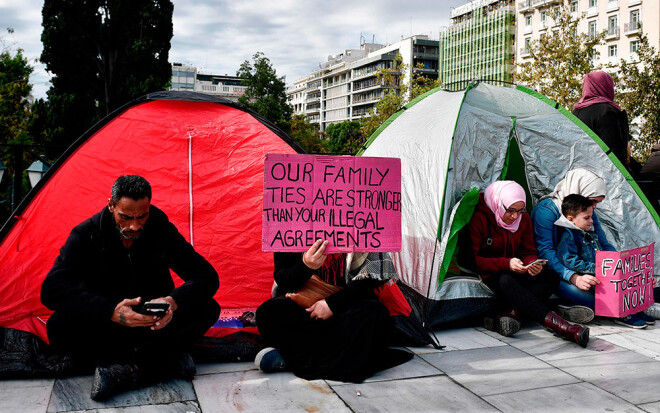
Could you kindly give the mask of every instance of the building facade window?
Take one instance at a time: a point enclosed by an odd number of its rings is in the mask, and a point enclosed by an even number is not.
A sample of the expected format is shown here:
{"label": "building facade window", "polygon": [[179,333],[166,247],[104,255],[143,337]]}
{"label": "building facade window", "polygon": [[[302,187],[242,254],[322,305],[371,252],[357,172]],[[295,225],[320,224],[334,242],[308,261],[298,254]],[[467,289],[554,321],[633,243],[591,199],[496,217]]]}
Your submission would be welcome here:
{"label": "building facade window", "polygon": [[641,10],[637,9],[635,10],[631,10],[630,13],[630,30],[634,30],[638,29],[639,24],[640,20],[640,11]]}
{"label": "building facade window", "polygon": [[525,25],[526,27],[530,27],[532,24],[532,15],[525,15]]}
{"label": "building facade window", "polygon": [[570,12],[572,13],[576,13],[578,10],[578,1],[576,0],[572,0],[570,3]]}
{"label": "building facade window", "polygon": [[613,36],[618,35],[618,16],[616,15],[612,15],[608,17],[608,33],[607,31],[608,36]]}
{"label": "building facade window", "polygon": [[598,4],[598,1],[596,0],[589,0],[588,2],[589,8],[597,8]]}
{"label": "building facade window", "polygon": [[618,46],[616,45],[612,45],[608,46],[608,57],[611,58],[616,58],[618,54]]}
{"label": "building facade window", "polygon": [[640,45],[640,41],[636,40],[630,42],[630,52],[632,53],[636,53],[639,51]]}
{"label": "building facade window", "polygon": [[540,12],[541,28],[546,28],[547,26],[547,13],[546,11],[542,11]]}
{"label": "building facade window", "polygon": [[595,20],[593,20],[588,22],[588,35],[590,38],[594,38],[598,35],[597,28],[597,21]]}

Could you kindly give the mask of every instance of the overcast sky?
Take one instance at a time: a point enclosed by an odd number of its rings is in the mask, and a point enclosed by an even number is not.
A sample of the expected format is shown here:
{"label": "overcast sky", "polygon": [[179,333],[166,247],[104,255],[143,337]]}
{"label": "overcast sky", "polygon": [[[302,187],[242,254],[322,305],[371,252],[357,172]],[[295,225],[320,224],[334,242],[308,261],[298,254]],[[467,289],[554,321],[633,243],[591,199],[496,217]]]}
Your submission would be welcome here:
{"label": "overcast sky", "polygon": [[[234,75],[241,63],[258,51],[264,52],[280,76],[285,75],[288,84],[313,70],[330,55],[339,53],[350,48],[359,48],[361,34],[368,41],[384,44],[393,43],[412,34],[425,34],[437,40],[440,28],[448,25],[451,8],[466,4],[467,0],[358,0],[317,1],[313,0],[250,0],[233,1],[215,0],[174,0],[174,35],[170,52],[170,62],[180,62],[196,66],[205,73]],[[0,0],[0,21],[1,37],[5,47],[22,48],[35,69],[31,79],[36,97],[44,97],[49,85],[49,75],[37,60],[41,52],[41,11],[44,0]],[[6,34],[6,28],[14,28],[14,35]]]}

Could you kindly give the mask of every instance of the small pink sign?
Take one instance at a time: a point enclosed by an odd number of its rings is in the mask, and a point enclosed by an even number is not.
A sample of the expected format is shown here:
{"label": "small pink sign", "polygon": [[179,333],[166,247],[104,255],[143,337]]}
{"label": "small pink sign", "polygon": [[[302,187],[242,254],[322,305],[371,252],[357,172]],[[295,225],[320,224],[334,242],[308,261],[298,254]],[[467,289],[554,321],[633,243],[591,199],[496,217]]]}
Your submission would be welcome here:
{"label": "small pink sign", "polygon": [[637,313],[648,308],[653,303],[654,261],[654,242],[651,245],[624,251],[597,251],[596,256],[596,276],[600,282],[595,288],[595,314],[599,316],[614,317],[618,318]]}
{"label": "small pink sign", "polygon": [[262,241],[262,251],[306,251],[318,239],[328,240],[326,253],[343,252],[390,252],[399,251],[401,247],[401,173],[400,158],[388,158],[308,155],[267,154],[265,160]]}

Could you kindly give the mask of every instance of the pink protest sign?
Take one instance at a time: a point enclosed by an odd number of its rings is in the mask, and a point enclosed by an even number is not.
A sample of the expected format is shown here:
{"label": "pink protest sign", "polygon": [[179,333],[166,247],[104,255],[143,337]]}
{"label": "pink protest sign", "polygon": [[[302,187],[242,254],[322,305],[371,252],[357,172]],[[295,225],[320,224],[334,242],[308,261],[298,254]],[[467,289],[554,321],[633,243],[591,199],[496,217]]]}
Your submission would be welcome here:
{"label": "pink protest sign", "polygon": [[649,307],[653,302],[654,243],[648,246],[619,252],[605,251],[597,251],[596,256],[596,276],[600,282],[595,288],[595,314],[601,316],[614,317],[618,318],[637,313]]}
{"label": "pink protest sign", "polygon": [[401,247],[401,172],[400,159],[392,158],[268,154],[265,161],[262,239],[262,251],[306,251],[318,239],[328,240],[326,253],[341,252],[388,252],[399,251]]}

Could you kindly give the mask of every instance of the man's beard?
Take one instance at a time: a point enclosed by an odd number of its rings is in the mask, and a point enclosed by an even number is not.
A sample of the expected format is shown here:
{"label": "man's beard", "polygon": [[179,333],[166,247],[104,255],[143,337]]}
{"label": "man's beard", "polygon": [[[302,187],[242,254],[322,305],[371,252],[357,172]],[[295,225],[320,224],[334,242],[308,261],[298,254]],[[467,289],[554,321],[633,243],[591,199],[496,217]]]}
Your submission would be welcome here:
{"label": "man's beard", "polygon": [[135,240],[139,238],[143,230],[133,231],[129,231],[123,230],[117,225],[115,225],[117,230],[124,239],[129,240]]}

